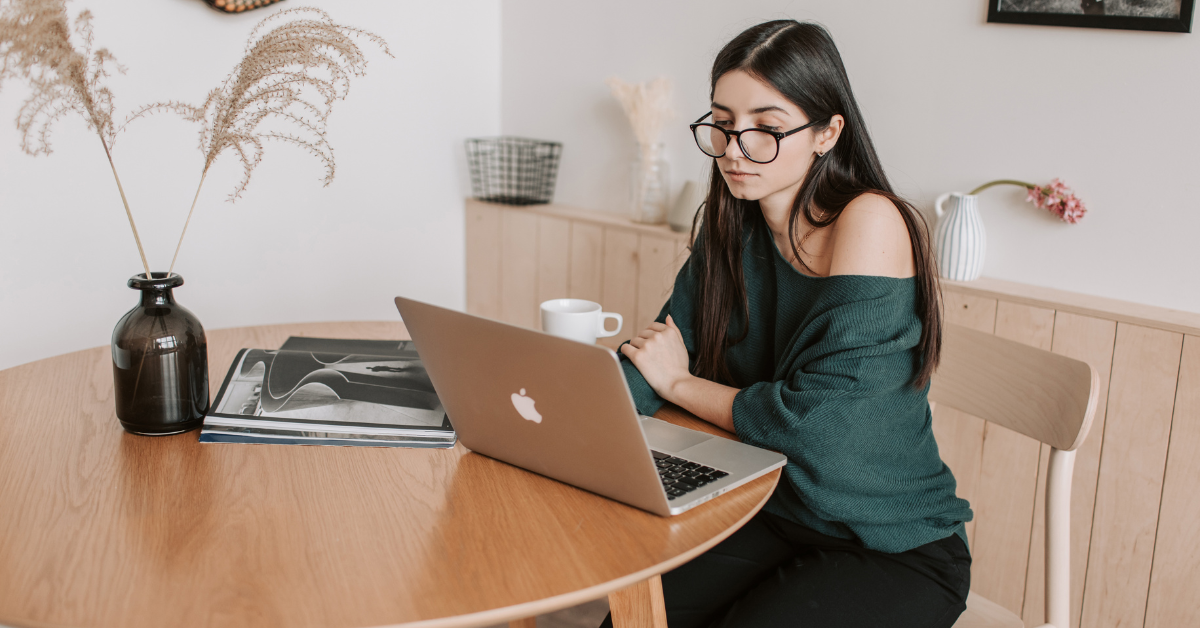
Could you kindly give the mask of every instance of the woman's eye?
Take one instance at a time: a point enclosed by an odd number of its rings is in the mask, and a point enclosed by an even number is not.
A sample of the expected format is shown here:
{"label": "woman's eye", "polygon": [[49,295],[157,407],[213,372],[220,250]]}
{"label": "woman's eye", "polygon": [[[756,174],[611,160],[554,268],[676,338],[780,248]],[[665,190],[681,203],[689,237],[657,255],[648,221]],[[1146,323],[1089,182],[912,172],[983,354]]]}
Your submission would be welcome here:
{"label": "woman's eye", "polygon": [[776,132],[782,127],[774,126],[762,125],[758,125],[758,128],[769,131]]}
{"label": "woman's eye", "polygon": [[718,120],[714,121],[715,125],[723,128],[730,126],[732,122],[727,120]]}

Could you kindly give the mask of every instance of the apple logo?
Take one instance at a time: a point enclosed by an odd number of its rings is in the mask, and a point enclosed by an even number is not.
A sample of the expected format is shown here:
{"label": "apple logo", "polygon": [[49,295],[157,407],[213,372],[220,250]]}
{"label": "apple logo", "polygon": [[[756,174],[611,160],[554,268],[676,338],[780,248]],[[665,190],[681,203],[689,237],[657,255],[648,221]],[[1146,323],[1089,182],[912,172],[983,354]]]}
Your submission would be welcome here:
{"label": "apple logo", "polygon": [[514,392],[511,396],[512,404],[520,415],[525,419],[540,424],[542,417],[535,409],[535,402],[532,398],[525,396],[526,391],[523,387],[518,394]]}

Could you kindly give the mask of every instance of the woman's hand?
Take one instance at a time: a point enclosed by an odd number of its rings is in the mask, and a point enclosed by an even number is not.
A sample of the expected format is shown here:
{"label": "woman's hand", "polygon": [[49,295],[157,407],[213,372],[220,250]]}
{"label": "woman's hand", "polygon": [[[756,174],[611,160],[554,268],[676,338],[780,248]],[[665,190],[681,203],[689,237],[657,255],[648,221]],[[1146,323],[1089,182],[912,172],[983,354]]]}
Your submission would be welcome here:
{"label": "woman's hand", "polygon": [[629,358],[656,393],[666,400],[679,405],[675,393],[679,384],[693,377],[689,371],[688,354],[679,329],[668,314],[666,324],[654,322],[637,336],[631,339],[630,343],[619,347],[623,354]]}
{"label": "woman's hand", "polygon": [[713,382],[694,376],[689,371],[688,354],[679,329],[668,314],[665,324],[655,322],[628,343],[619,348],[635,365],[647,382],[660,397],[729,432],[736,433],[732,418],[732,408],[738,389]]}

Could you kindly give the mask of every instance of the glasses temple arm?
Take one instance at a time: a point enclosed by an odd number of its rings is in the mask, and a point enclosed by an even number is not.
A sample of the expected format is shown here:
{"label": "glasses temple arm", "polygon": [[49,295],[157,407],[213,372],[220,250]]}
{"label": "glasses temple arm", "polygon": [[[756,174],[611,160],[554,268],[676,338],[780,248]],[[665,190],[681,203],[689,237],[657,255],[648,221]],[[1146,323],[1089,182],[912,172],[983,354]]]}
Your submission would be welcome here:
{"label": "glasses temple arm", "polygon": [[797,128],[781,134],[780,138],[789,136],[793,134],[811,127],[817,124],[825,122],[831,120],[832,116],[823,119],[811,121],[803,126]]}

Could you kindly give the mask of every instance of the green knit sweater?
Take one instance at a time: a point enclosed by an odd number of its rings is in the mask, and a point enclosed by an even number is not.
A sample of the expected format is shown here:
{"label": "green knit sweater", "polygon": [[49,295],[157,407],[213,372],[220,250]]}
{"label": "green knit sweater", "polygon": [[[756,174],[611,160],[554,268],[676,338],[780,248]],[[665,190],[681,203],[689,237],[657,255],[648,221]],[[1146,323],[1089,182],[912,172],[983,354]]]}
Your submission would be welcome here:
{"label": "green knit sweater", "polygon": [[[742,442],[783,453],[788,459],[784,475],[764,509],[829,536],[859,540],[864,547],[896,554],[956,533],[967,543],[964,523],[974,518],[968,502],[955,496],[956,480],[940,458],[932,427],[927,386],[916,390],[910,383],[919,366],[920,320],[915,312],[916,280],[860,275],[814,277],[798,272],[780,255],[761,216],[754,217],[746,229],[743,262],[749,305],[749,332],[744,340],[728,349],[726,360],[739,390],[731,412],[737,435]],[[656,320],[662,323],[669,313],[681,331],[690,356],[695,357],[696,278],[691,270],[696,253],[677,276],[672,294]],[[624,354],[619,354],[636,406],[641,413],[652,416],[664,403]],[[730,325],[742,329],[738,312]]]}

